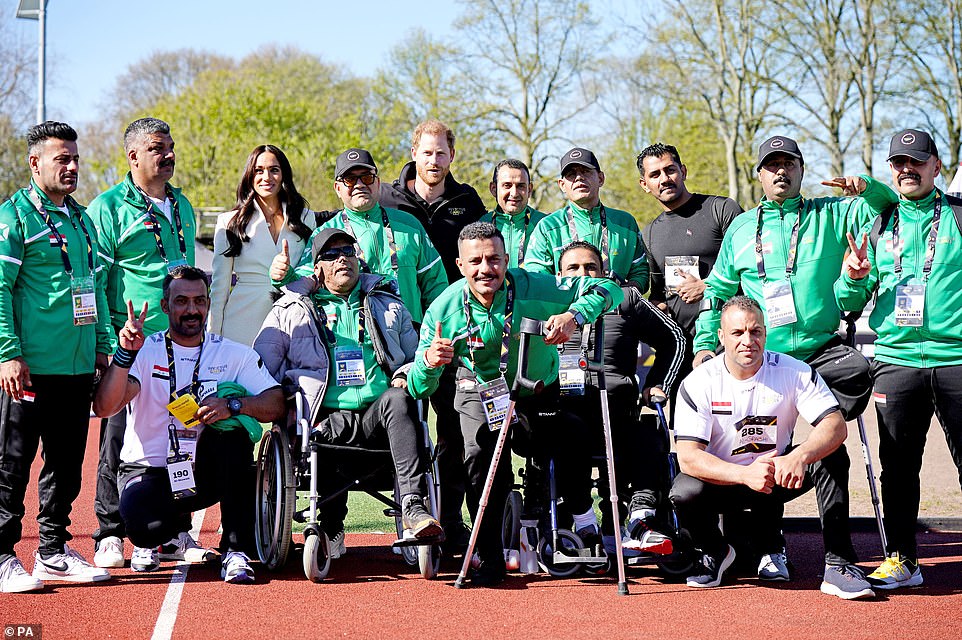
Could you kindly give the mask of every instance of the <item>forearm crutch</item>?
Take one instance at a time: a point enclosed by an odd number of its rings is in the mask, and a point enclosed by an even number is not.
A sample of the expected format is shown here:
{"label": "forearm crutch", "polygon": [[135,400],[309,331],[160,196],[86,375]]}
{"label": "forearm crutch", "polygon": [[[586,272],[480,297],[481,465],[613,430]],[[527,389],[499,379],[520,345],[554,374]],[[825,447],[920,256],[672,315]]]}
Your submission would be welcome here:
{"label": "forearm crutch", "polygon": [[[865,465],[870,494],[882,546],[883,557],[888,553],[887,539],[880,504],[879,494],[876,487],[875,476],[863,418],[861,414],[857,418],[857,422],[863,457]],[[842,318],[846,325],[846,344],[855,349],[856,321],[861,316],[861,312],[853,312],[848,314],[843,314]]]}
{"label": "forearm crutch", "polygon": [[543,389],[544,383],[540,380],[531,380],[526,377],[528,360],[528,343],[530,335],[543,335],[543,321],[522,318],[519,331],[520,337],[518,367],[510,393],[510,401],[507,412],[499,432],[483,488],[476,517],[474,521],[461,570],[454,583],[455,588],[463,588],[474,550],[495,477],[515,412],[518,398],[522,388],[538,393]]}

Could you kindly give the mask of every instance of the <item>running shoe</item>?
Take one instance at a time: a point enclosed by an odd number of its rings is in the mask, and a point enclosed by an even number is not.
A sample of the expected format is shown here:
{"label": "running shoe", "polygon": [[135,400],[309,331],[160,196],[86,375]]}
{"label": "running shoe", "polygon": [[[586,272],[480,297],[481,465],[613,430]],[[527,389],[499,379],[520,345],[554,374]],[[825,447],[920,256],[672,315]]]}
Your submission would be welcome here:
{"label": "running shoe", "polygon": [[923,583],[921,571],[917,561],[901,556],[897,551],[887,557],[879,567],[868,576],[868,581],[871,585],[881,589],[888,590],[904,587],[918,586]]}
{"label": "running shoe", "polygon": [[783,549],[781,552],[769,553],[762,555],[758,568],[757,574],[759,579],[767,581],[790,581],[790,563]]}
{"label": "running shoe", "polygon": [[844,565],[826,565],[825,568],[823,581],[820,588],[821,592],[847,600],[872,597],[875,595],[871,585],[866,579],[862,570],[854,564],[846,564]]}
{"label": "running shoe", "polygon": [[122,538],[115,536],[107,536],[98,542],[94,558],[94,563],[97,567],[108,568],[123,568],[125,559],[124,554],[124,544]]}
{"label": "running shoe", "polygon": [[724,573],[731,565],[735,559],[735,549],[730,545],[728,545],[724,556],[717,558],[709,554],[705,554],[702,559],[700,565],[695,566],[694,573],[685,580],[688,587],[705,588],[718,587],[722,581]]}
{"label": "running shoe", "polygon": [[0,592],[7,593],[17,593],[37,590],[42,589],[43,585],[42,580],[27,573],[19,559],[15,555],[0,565]]}
{"label": "running shoe", "polygon": [[205,548],[198,544],[188,532],[181,532],[178,536],[160,547],[159,554],[159,560],[180,561],[191,563],[203,563],[208,562],[216,558],[216,553],[210,549]]}
{"label": "running shoe", "polygon": [[230,551],[225,555],[222,563],[221,576],[226,583],[237,584],[250,584],[254,582],[255,578],[254,572],[250,565],[250,561],[248,557],[245,553],[237,551]]}
{"label": "running shoe", "polygon": [[106,569],[95,567],[88,562],[78,553],[65,544],[63,552],[46,559],[41,558],[39,550],[36,554],[32,576],[40,580],[55,580],[85,583],[107,580],[112,576]]}
{"label": "running shoe", "polygon": [[132,554],[130,565],[131,570],[138,572],[152,572],[158,570],[160,566],[159,552],[157,548],[149,548],[135,547]]}

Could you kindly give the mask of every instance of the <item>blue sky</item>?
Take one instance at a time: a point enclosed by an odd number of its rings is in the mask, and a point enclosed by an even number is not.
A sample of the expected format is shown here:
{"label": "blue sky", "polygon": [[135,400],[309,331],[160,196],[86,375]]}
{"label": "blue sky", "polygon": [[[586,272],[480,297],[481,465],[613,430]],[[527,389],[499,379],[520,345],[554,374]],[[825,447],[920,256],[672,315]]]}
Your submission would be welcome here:
{"label": "blue sky", "polygon": [[[191,47],[237,58],[267,43],[289,44],[322,57],[326,62],[342,64],[357,75],[369,75],[386,61],[388,51],[415,28],[421,26],[431,33],[442,33],[451,27],[461,8],[454,2],[408,2],[384,0],[364,0],[360,3],[311,0],[167,0],[163,2],[145,2],[141,0],[47,0],[47,116],[78,123],[96,119],[102,98],[128,66],[155,51]],[[18,0],[0,0],[3,21],[24,47],[37,52],[38,22],[14,18]]]}

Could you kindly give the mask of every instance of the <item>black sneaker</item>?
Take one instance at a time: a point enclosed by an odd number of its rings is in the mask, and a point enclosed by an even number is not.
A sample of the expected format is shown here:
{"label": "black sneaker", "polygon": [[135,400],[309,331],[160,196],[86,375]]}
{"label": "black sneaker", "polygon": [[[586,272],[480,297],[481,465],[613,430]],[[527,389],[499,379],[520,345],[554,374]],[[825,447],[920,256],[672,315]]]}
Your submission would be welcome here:
{"label": "black sneaker", "polygon": [[484,587],[494,587],[499,585],[504,582],[506,575],[506,569],[504,559],[496,561],[492,560],[482,561],[480,565],[474,570],[470,578],[471,586]]}
{"label": "black sneaker", "polygon": [[443,557],[463,556],[467,549],[470,540],[471,530],[461,522],[458,522],[444,527],[444,540],[441,545]]}
{"label": "black sneaker", "polygon": [[735,559],[735,550],[731,545],[727,545],[727,551],[723,557],[717,558],[709,554],[705,554],[702,559],[700,565],[696,565],[693,574],[686,579],[686,584],[690,587],[705,588],[716,587],[720,585],[722,581],[724,573],[731,565]]}
{"label": "black sneaker", "polygon": [[402,501],[402,520],[404,529],[411,532],[415,538],[430,538],[439,537],[443,531],[439,522],[425,509],[422,496],[414,494],[408,494]]}

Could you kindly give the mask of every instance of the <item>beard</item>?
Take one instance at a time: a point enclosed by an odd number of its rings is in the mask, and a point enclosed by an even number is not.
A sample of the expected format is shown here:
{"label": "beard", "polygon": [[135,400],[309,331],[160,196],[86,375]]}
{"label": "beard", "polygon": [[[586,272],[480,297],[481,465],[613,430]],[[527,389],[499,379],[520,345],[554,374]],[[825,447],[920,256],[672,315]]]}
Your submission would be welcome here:
{"label": "beard", "polygon": [[[205,328],[205,318],[198,314],[191,314],[182,316],[170,322],[170,328],[172,332],[183,337],[194,337],[202,333]],[[196,324],[187,324],[192,320],[197,320]]]}
{"label": "beard", "polygon": [[449,172],[449,167],[447,168],[441,169],[434,173],[429,172],[425,168],[416,165],[417,175],[424,183],[430,186],[435,186],[443,183]]}

